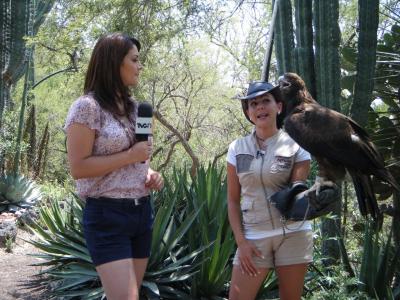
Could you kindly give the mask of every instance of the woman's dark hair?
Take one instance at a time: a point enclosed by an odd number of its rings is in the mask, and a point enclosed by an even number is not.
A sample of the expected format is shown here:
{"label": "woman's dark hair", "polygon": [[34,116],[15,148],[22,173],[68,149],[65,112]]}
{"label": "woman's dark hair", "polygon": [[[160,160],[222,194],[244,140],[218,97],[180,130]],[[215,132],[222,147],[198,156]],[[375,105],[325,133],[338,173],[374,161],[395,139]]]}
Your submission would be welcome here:
{"label": "woman's dark hair", "polygon": [[120,116],[121,112],[118,107],[116,100],[119,99],[123,103],[124,109],[124,114],[128,115],[134,109],[134,104],[130,99],[130,95],[128,87],[124,86],[123,82],[120,75],[120,67],[124,58],[134,45],[140,51],[141,46],[138,40],[121,33],[113,33],[102,36],[97,42],[93,50],[86,75],[84,87],[84,93],[87,94],[92,92],[96,100],[102,108]]}
{"label": "woman's dark hair", "polygon": [[[273,95],[277,103],[282,103],[282,109],[280,114],[278,114],[276,120],[277,128],[282,128],[283,126],[285,115],[285,102],[284,102],[280,92],[279,88],[272,89],[269,93]],[[246,118],[247,118],[247,120],[254,124],[250,119],[247,113],[248,107],[248,101],[250,100],[241,100],[242,108]]]}

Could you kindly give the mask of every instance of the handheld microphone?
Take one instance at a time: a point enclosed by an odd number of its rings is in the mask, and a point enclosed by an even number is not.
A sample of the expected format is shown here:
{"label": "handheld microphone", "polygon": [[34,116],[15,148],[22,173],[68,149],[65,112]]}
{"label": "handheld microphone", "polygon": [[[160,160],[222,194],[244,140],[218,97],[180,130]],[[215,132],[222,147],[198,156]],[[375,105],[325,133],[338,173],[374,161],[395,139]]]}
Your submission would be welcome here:
{"label": "handheld microphone", "polygon": [[140,142],[141,141],[147,141],[148,137],[152,135],[152,124],[153,110],[151,104],[150,104],[146,102],[143,102],[138,104],[138,113],[136,121],[135,130],[135,137],[136,141]]}
{"label": "handheld microphone", "polygon": [[[138,104],[138,113],[136,121],[135,130],[135,138],[137,142],[146,141],[152,136],[152,124],[153,110],[151,104],[150,104],[146,102],[143,102]],[[141,163],[145,163],[144,161]]]}

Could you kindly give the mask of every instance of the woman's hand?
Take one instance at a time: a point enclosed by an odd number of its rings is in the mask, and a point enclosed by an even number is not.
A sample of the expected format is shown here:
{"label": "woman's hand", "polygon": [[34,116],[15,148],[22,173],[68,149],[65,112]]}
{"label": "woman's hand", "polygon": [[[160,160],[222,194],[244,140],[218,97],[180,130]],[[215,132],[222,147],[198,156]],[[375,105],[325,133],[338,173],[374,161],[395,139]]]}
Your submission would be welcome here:
{"label": "woman's hand", "polygon": [[256,275],[260,273],[259,272],[253,262],[253,256],[257,256],[261,258],[264,258],[261,253],[252,242],[246,240],[241,243],[238,246],[239,255],[240,267],[243,273],[245,273],[249,275],[250,276],[258,276]]}
{"label": "woman's hand", "polygon": [[149,168],[147,176],[145,183],[145,187],[151,189],[156,190],[158,191],[162,189],[164,185],[164,181],[160,173],[153,170]]}
{"label": "woman's hand", "polygon": [[138,142],[133,145],[128,151],[129,156],[132,160],[132,164],[134,162],[143,162],[150,158],[150,157],[152,153],[152,143],[148,141],[141,141],[143,142]]}

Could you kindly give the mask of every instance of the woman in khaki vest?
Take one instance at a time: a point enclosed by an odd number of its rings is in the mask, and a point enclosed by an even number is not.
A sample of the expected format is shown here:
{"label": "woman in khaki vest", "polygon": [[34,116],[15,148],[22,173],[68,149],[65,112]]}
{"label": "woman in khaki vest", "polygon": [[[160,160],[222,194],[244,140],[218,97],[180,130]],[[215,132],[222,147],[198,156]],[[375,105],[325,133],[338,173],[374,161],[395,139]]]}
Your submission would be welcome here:
{"label": "woman in khaki vest", "polygon": [[230,144],[227,157],[228,201],[228,211],[230,224],[232,228],[238,248],[235,255],[229,296],[229,300],[250,300],[255,298],[260,287],[270,269],[275,268],[279,281],[279,290],[280,298],[284,300],[300,299],[303,289],[304,279],[308,263],[312,261],[313,240],[310,222],[283,222],[279,212],[270,201],[271,195],[297,181],[305,181],[308,175],[310,167],[310,154],[301,148],[282,130],[282,119],[280,115],[283,105],[278,88],[266,82],[254,82],[249,85],[247,95],[239,98],[242,102],[243,110],[247,119],[255,125],[251,134],[237,139]]}

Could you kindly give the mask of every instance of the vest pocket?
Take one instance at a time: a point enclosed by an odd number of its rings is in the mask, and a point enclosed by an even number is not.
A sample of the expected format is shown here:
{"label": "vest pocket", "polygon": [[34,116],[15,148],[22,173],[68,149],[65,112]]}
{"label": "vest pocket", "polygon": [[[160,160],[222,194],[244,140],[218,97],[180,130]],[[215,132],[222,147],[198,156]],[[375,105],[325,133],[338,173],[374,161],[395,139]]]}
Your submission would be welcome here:
{"label": "vest pocket", "polygon": [[240,173],[244,173],[250,171],[250,167],[252,162],[254,158],[254,156],[249,154],[240,154],[236,155],[236,169],[238,174]]}
{"label": "vest pocket", "polygon": [[253,201],[251,200],[242,200],[241,205],[241,209],[243,221],[244,224],[252,224],[256,223],[256,216],[255,211],[253,205]]}

